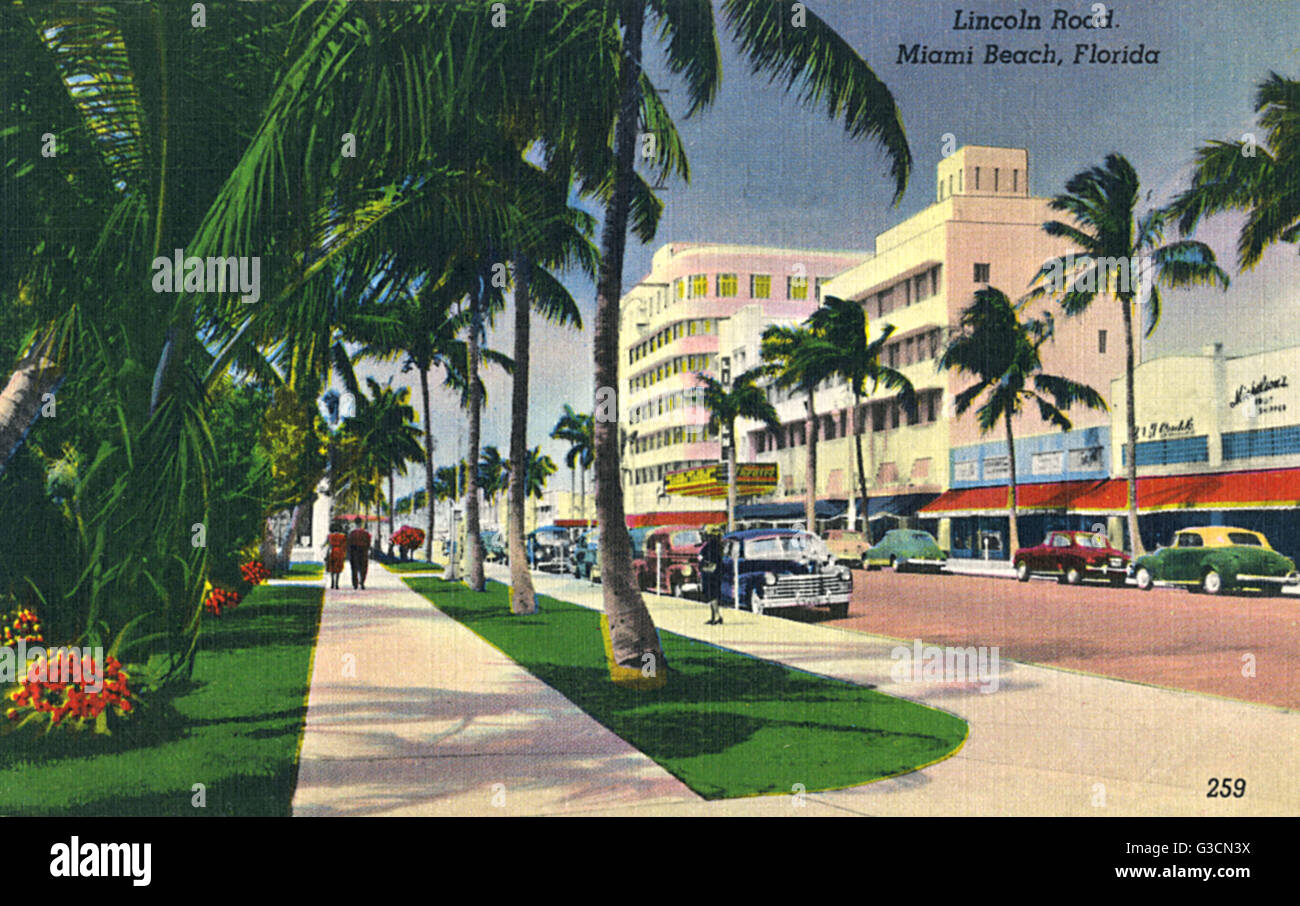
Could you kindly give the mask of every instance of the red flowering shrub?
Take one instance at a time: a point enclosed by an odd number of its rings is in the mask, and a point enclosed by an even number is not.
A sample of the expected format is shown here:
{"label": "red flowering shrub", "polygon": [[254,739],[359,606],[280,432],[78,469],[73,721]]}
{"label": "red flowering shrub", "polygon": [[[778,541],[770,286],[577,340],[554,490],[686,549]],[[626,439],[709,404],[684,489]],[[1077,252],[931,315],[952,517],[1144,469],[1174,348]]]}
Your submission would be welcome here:
{"label": "red flowering shrub", "polygon": [[136,698],[129,688],[129,677],[118,660],[111,655],[103,659],[102,670],[100,661],[89,655],[79,655],[76,649],[57,649],[47,658],[41,657],[31,664],[23,681],[8,697],[14,705],[6,710],[7,719],[19,724],[45,716],[52,727],[63,725],[79,729],[105,715],[124,717],[134,710]]}
{"label": "red flowering shrub", "polygon": [[393,543],[400,547],[408,550],[416,548],[423,544],[425,539],[425,532],[420,529],[405,525],[393,534],[392,539]]}
{"label": "red flowering shrub", "polygon": [[252,586],[256,586],[260,584],[270,577],[270,570],[260,561],[255,560],[244,563],[240,567],[240,572],[245,582]]}
{"label": "red flowering shrub", "polygon": [[242,595],[234,591],[217,587],[212,587],[204,601],[204,606],[208,613],[218,617],[222,616],[225,610],[236,608],[242,599]]}
{"label": "red flowering shrub", "polygon": [[35,611],[29,608],[22,608],[12,613],[6,614],[0,618],[0,646],[11,647],[22,641],[29,643],[44,643],[41,621]]}

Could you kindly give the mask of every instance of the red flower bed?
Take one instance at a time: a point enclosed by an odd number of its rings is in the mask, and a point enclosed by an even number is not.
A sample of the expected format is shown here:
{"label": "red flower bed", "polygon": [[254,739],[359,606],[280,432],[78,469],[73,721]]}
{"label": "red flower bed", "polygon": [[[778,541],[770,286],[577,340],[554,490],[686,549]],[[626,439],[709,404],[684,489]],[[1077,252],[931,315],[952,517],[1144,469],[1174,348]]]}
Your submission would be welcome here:
{"label": "red flower bed", "polygon": [[267,580],[270,576],[270,570],[260,561],[255,560],[242,564],[240,567],[241,574],[245,582],[252,586],[256,586]]}
{"label": "red flower bed", "polygon": [[425,539],[425,532],[420,529],[404,525],[392,535],[392,542],[399,547],[409,549],[413,549],[423,544]]}
{"label": "red flower bed", "polygon": [[3,624],[0,628],[0,646],[11,647],[21,641],[32,643],[44,643],[41,621],[35,611],[29,608],[23,608],[13,613],[4,615],[1,619]]}
{"label": "red flower bed", "polygon": [[212,587],[204,601],[204,606],[208,613],[218,617],[222,616],[225,610],[236,608],[242,599],[242,595],[234,591],[217,587]]}
{"label": "red flower bed", "polygon": [[20,687],[8,696],[15,705],[6,711],[9,721],[18,722],[37,714],[48,715],[51,726],[58,726],[65,721],[78,727],[94,721],[106,712],[122,717],[133,711],[135,698],[128,685],[129,677],[118,660],[112,656],[105,657],[102,673],[99,662],[92,657],[78,655],[75,649],[59,649],[49,659],[42,658],[32,663]]}

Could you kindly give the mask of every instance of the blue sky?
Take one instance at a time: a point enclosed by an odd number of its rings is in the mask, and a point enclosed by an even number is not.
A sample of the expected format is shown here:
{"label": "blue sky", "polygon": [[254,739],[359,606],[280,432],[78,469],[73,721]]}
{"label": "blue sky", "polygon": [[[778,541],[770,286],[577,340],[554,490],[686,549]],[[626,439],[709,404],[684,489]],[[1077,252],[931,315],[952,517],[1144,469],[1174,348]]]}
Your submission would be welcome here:
{"label": "blue sky", "polygon": [[[647,273],[654,249],[669,241],[704,241],[872,250],[875,235],[930,204],[944,136],[950,132],[958,143],[1026,147],[1030,156],[1030,193],[1043,197],[1059,193],[1070,176],[1118,150],[1132,161],[1157,206],[1185,184],[1194,149],[1207,139],[1238,139],[1254,126],[1254,86],[1273,69],[1288,77],[1300,77],[1300,4],[1268,0],[1189,0],[1112,4],[1115,28],[1101,31],[1048,30],[1054,8],[1087,16],[1093,3],[1021,3],[835,0],[810,0],[807,5],[858,50],[894,93],[916,164],[903,202],[893,208],[885,159],[871,143],[850,141],[820,110],[807,110],[736,56],[719,14],[724,79],[715,105],[688,120],[680,116],[686,105],[684,87],[665,72],[661,48],[647,35],[645,63],[676,115],[692,168],[691,184],[669,183],[658,238],[646,247],[630,238],[623,284],[630,287]],[[1232,289],[1165,293],[1165,318],[1146,348],[1147,356],[1195,350],[1211,339],[1223,340],[1230,355],[1300,343],[1296,282],[1300,267],[1294,247],[1274,248],[1255,271],[1239,275],[1235,256],[1236,222],[1226,217],[1203,226],[1195,237],[1210,243],[1233,278]],[[591,409],[591,329],[595,295],[591,282],[572,276],[565,279],[581,308],[588,328],[581,333],[534,323],[530,439],[559,462],[564,446],[547,438],[565,402]],[[1017,14],[1022,7],[1043,17],[1042,31],[954,32],[954,12],[994,15]],[[510,380],[489,372],[483,442],[508,448]],[[1159,50],[1155,65],[1073,65],[1074,46],[1079,44]],[[436,396],[433,432],[444,440],[434,458],[444,464],[455,459],[455,437],[464,434],[465,417],[448,393]],[[974,50],[973,66],[899,64],[899,44]],[[1055,47],[1061,66],[981,64],[989,43],[1013,50]],[[489,344],[509,353],[511,314],[496,325]],[[562,468],[551,484],[568,488],[568,472]],[[398,493],[422,482],[414,470]],[[384,379],[392,370],[361,368]]]}

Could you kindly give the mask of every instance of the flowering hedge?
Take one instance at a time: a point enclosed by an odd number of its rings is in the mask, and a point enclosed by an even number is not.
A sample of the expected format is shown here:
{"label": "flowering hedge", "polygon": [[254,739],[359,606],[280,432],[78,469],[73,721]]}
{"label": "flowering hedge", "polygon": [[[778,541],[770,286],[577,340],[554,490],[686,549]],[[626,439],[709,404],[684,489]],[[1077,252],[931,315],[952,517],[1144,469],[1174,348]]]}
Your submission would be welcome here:
{"label": "flowering hedge", "polygon": [[35,611],[30,608],[23,608],[0,618],[3,624],[0,628],[0,646],[11,647],[22,641],[29,643],[44,643],[41,621]]}
{"label": "flowering hedge", "polygon": [[129,677],[116,657],[107,656],[102,664],[91,655],[78,655],[74,649],[58,649],[48,658],[42,657],[33,662],[20,686],[8,696],[13,705],[6,712],[7,719],[19,726],[48,719],[48,730],[61,725],[79,729],[112,715],[124,717],[135,709],[135,697],[129,687]]}
{"label": "flowering hedge", "polygon": [[205,610],[214,616],[221,617],[226,610],[236,608],[242,600],[242,594],[232,590],[218,587],[212,587],[205,598],[204,603]]}
{"label": "flowering hedge", "polygon": [[425,531],[410,526],[404,525],[394,533],[391,540],[396,545],[406,551],[414,550],[425,542]]}
{"label": "flowering hedge", "polygon": [[251,586],[256,586],[267,580],[270,576],[270,571],[261,561],[253,560],[240,565],[240,571],[244,581]]}

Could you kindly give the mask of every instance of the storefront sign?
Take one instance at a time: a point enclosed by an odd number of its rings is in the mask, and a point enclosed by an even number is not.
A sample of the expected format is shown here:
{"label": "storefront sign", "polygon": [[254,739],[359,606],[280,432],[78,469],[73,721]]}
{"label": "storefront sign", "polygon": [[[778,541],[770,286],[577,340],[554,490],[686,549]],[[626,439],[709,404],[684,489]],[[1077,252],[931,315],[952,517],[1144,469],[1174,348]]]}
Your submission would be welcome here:
{"label": "storefront sign", "polygon": [[1152,422],[1137,426],[1137,439],[1141,441],[1162,440],[1187,437],[1195,435],[1195,423],[1193,417],[1187,417],[1180,421],[1171,423],[1166,421]]}
{"label": "storefront sign", "polygon": [[1010,456],[1000,456],[986,457],[984,461],[983,478],[987,480],[1004,480],[1010,478]]}

